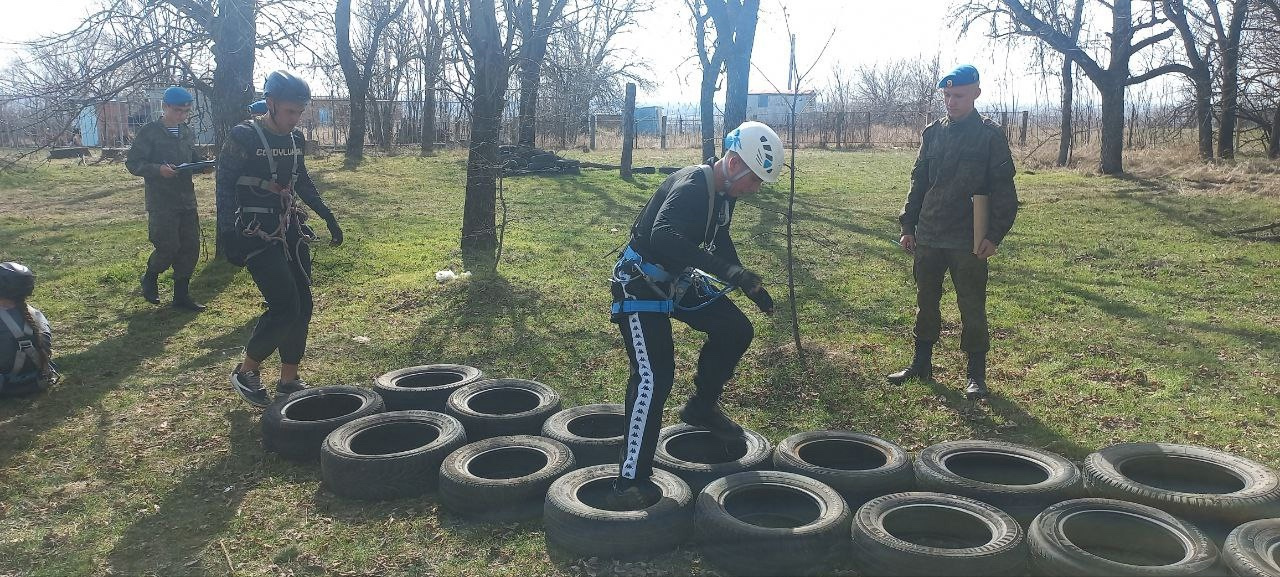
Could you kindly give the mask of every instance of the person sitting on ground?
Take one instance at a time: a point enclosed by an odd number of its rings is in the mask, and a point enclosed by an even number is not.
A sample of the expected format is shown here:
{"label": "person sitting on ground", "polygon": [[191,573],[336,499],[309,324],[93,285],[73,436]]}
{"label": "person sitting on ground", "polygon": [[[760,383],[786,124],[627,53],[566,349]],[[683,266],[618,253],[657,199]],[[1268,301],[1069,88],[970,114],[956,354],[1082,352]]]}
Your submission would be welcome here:
{"label": "person sitting on ground", "polygon": [[29,268],[17,262],[0,262],[0,396],[24,395],[44,390],[56,382],[58,375],[52,360],[52,332],[48,321],[41,311],[27,304],[27,300],[34,292],[35,276]]}
{"label": "person sitting on ground", "polygon": [[695,392],[678,414],[685,424],[709,430],[729,446],[741,446],[744,430],[721,410],[718,400],[753,338],[753,324],[724,292],[714,289],[699,271],[704,271],[743,290],[762,312],[772,314],[775,305],[757,273],[743,267],[728,232],[737,198],[756,193],[764,183],[776,183],[782,162],[782,142],[767,125],[749,120],[727,135],[725,156],[710,165],[694,165],[673,173],[659,186],[632,226],[630,240],[614,269],[611,289],[613,300],[611,320],[619,326],[630,364],[625,400],[627,434],[620,460],[620,473],[608,498],[612,507],[629,510],[641,509],[656,499],[650,477],[664,405],[673,385],[675,368],[672,317],[707,335],[693,380]]}
{"label": "person sitting on ground", "polygon": [[281,366],[275,393],[281,397],[308,387],[299,376],[299,365],[304,354],[313,310],[310,243],[315,237],[297,200],[303,201],[327,224],[333,246],[341,245],[344,236],[333,213],[320,196],[305,166],[302,145],[304,138],[297,125],[311,97],[309,84],[285,70],[271,73],[264,84],[268,113],[233,127],[220,154],[217,178],[218,231],[228,262],[247,268],[267,304],[246,345],[244,358],[231,373],[230,380],[235,391],[253,406],[265,407],[272,401],[259,375],[262,361],[278,350]]}

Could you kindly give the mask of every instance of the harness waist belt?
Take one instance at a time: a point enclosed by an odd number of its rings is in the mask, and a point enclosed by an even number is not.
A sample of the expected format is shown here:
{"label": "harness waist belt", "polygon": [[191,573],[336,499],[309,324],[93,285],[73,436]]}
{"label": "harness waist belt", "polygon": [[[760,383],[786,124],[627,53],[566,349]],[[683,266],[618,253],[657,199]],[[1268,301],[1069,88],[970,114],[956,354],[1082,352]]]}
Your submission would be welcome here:
{"label": "harness waist belt", "polygon": [[270,180],[260,178],[251,176],[242,176],[237,179],[236,184],[246,186],[260,188],[264,190],[269,190]]}
{"label": "harness waist belt", "polygon": [[620,263],[636,263],[640,268],[643,273],[655,282],[667,282],[673,280],[675,277],[659,265],[652,263],[645,262],[642,256],[634,250],[629,243],[621,256]]}
{"label": "harness waist belt", "polygon": [[674,303],[670,300],[627,300],[620,302],[614,302],[611,307],[611,314],[639,312],[645,312],[669,314],[674,310]]}
{"label": "harness waist belt", "polygon": [[279,210],[274,208],[247,206],[238,208],[238,212],[243,213],[270,214],[279,214]]}

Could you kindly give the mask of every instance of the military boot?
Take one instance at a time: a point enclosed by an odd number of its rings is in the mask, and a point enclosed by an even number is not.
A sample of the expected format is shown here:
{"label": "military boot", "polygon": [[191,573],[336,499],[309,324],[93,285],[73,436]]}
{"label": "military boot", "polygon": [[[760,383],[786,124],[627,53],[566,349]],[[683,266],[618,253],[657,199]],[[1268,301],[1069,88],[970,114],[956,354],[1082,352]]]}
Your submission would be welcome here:
{"label": "military boot", "polygon": [[192,300],[189,293],[189,288],[190,278],[182,278],[174,277],[174,296],[172,304],[173,307],[187,310],[195,312],[200,312],[205,310],[206,306]]}
{"label": "military boot", "polygon": [[985,382],[986,352],[980,353],[969,353],[968,358],[967,371],[967,386],[965,391],[966,397],[970,400],[979,400],[987,398],[990,395]]}
{"label": "military boot", "polygon": [[154,304],[160,304],[158,289],[158,274],[154,274],[148,271],[140,278],[140,288],[141,296],[148,302]]}
{"label": "military boot", "polygon": [[891,374],[886,377],[889,384],[900,385],[913,378],[918,378],[924,381],[932,381],[932,366],[931,362],[933,349],[935,343],[931,341],[915,340],[913,360],[907,368]]}
{"label": "military boot", "polygon": [[743,428],[727,416],[720,408],[718,402],[706,403],[691,399],[679,410],[679,417],[682,422],[693,427],[705,429],[726,443],[741,443],[743,438]]}

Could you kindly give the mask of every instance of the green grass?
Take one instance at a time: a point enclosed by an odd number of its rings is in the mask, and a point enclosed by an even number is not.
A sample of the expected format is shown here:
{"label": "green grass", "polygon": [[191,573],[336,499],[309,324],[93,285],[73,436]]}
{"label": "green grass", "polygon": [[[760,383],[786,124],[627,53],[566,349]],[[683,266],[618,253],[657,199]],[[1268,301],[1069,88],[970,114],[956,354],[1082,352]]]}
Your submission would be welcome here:
{"label": "green grass", "polygon": [[[758,334],[725,397],[730,412],[775,441],[798,431],[838,427],[877,434],[915,450],[939,441],[967,438],[1003,439],[1048,448],[1075,459],[1120,440],[1205,444],[1280,466],[1280,298],[1275,289],[1280,245],[1213,235],[1213,230],[1280,220],[1280,197],[1212,189],[1183,190],[1176,183],[1044,172],[1017,177],[1023,205],[1013,232],[992,262],[989,307],[993,336],[990,379],[996,397],[986,406],[964,401],[958,319],[950,292],[944,299],[944,334],[937,358],[939,385],[886,386],[881,377],[909,360],[914,298],[908,257],[896,247],[896,214],[905,195],[911,152],[800,152],[797,203],[797,300],[807,360],[795,356],[786,300],[781,186],[740,206],[733,231],[745,263],[764,274],[781,310],[773,319],[749,311]],[[537,523],[494,526],[469,523],[439,511],[430,497],[377,504],[345,502],[320,486],[318,467],[285,462],[260,448],[258,418],[224,384],[259,311],[259,296],[247,273],[221,262],[201,262],[192,291],[212,309],[199,316],[148,305],[133,294],[148,251],[140,183],[121,167],[47,164],[32,172],[0,176],[0,260],[23,260],[40,275],[34,302],[55,324],[57,357],[67,378],[42,397],[0,400],[0,575],[226,575],[229,559],[238,575],[490,575],[706,573],[693,549],[639,564],[551,561]],[[609,253],[662,176],[638,174],[632,183],[600,170],[562,178],[522,177],[505,182],[510,221],[498,277],[438,285],[433,272],[458,266],[464,158],[447,155],[373,159],[356,172],[339,171],[340,157],[313,161],[315,176],[347,232],[344,247],[316,246],[315,316],[303,375],[316,384],[368,383],[383,371],[439,361],[474,365],[495,376],[533,378],[559,389],[567,406],[622,399],[627,364],[616,329],[607,321]],[[699,334],[677,329],[678,375],[672,406],[689,393]],[[695,151],[639,152],[641,163],[682,164],[695,160]],[[212,180],[198,179],[207,245],[212,246]]]}

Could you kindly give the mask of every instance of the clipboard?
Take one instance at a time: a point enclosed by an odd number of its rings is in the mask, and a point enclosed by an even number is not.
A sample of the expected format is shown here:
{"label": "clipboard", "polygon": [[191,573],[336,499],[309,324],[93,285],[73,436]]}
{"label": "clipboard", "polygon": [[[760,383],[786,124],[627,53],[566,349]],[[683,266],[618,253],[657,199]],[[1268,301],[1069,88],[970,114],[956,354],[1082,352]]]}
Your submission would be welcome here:
{"label": "clipboard", "polygon": [[207,168],[211,168],[216,166],[216,160],[208,160],[204,161],[179,164],[173,168],[178,171],[189,170],[201,170]]}

